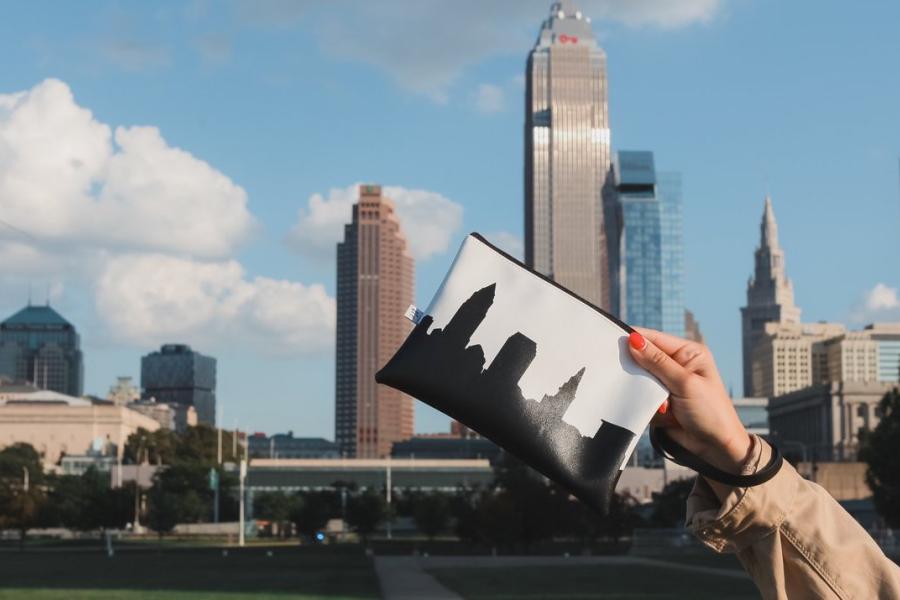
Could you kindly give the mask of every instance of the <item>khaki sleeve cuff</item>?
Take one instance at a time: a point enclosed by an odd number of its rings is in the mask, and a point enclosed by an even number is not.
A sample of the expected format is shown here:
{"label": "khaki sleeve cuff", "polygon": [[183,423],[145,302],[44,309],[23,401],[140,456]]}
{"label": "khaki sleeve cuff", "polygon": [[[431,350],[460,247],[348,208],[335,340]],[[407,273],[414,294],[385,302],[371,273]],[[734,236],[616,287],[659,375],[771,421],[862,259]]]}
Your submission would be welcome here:
{"label": "khaki sleeve cuff", "polygon": [[[785,462],[777,474],[770,480],[760,485],[747,488],[731,488],[724,500],[720,502],[707,481],[702,477],[698,477],[687,502],[686,526],[706,545],[719,552],[729,551],[738,552],[777,530],[789,512],[794,500],[800,478],[792,466]],[[752,474],[762,465],[767,465],[771,458],[772,448],[758,436],[753,436],[754,447],[746,466],[742,470],[742,474]]]}

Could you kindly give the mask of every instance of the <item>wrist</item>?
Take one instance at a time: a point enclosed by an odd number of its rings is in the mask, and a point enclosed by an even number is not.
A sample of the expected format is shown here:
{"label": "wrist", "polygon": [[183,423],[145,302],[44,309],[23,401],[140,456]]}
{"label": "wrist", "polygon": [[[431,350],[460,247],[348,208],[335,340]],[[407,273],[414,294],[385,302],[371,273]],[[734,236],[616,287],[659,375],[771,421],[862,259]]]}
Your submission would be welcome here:
{"label": "wrist", "polygon": [[749,434],[745,429],[741,428],[738,432],[722,443],[710,448],[701,454],[702,458],[714,466],[722,470],[736,475],[741,473],[749,458],[752,448],[752,440]]}

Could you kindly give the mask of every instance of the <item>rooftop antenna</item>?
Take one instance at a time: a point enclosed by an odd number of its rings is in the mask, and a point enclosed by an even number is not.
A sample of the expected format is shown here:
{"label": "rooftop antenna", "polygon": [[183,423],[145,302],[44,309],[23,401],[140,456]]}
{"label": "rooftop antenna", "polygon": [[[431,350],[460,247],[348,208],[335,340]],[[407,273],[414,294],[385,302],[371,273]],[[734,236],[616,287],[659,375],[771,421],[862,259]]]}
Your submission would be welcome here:
{"label": "rooftop antenna", "polygon": [[33,283],[29,282],[28,289],[28,304],[27,302],[28,307],[31,307],[32,303],[32,284]]}
{"label": "rooftop antenna", "polygon": [[51,289],[50,283],[47,283],[46,290],[46,306],[50,308],[50,287]]}

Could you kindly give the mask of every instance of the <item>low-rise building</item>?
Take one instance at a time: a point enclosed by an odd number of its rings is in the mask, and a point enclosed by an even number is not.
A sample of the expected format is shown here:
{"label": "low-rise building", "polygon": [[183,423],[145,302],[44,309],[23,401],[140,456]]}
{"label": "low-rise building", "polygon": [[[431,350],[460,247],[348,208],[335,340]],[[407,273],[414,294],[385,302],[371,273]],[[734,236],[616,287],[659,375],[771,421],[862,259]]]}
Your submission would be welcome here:
{"label": "low-rise building", "polygon": [[796,450],[799,459],[805,461],[855,461],[858,448],[860,432],[873,429],[881,419],[880,402],[886,393],[897,385],[893,382],[831,382],[811,386],[772,398],[768,407],[770,434],[773,440],[786,451]]}
{"label": "low-rise building", "polygon": [[111,453],[120,458],[127,437],[141,428],[154,431],[160,427],[156,421],[123,406],[117,406],[110,402],[103,401],[96,403],[88,399],[75,397],[48,390],[39,389],[29,384],[0,383],[0,447],[22,442],[32,445],[41,455],[47,468],[55,468],[66,455],[87,455],[91,449],[101,445],[112,448]]}
{"label": "low-rise building", "polygon": [[339,446],[334,442],[318,437],[294,437],[293,432],[289,431],[284,434],[275,434],[267,437],[264,433],[255,433],[247,437],[248,450],[250,458],[293,459],[317,459],[340,458]]}

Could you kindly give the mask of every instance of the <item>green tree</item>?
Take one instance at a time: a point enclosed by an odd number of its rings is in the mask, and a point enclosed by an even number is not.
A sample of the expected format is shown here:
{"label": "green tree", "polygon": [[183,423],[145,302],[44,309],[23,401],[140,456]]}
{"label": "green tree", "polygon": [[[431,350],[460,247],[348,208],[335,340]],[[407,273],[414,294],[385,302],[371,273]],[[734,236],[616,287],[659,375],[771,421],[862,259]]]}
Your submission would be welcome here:
{"label": "green tree", "polygon": [[[312,538],[325,527],[329,519],[337,516],[339,510],[336,505],[334,493],[325,492],[307,492],[294,495],[289,511],[289,520],[293,522],[299,534],[308,538]],[[348,506],[348,520],[350,510]]]}
{"label": "green tree", "polygon": [[384,521],[388,514],[386,501],[383,495],[373,490],[369,489],[364,492],[357,494],[348,501],[346,520],[351,527],[356,530],[364,544],[368,543],[369,536],[375,531],[380,523]]}
{"label": "green tree", "polygon": [[866,433],[861,441],[860,459],[867,464],[866,481],[872,491],[874,505],[889,527],[896,528],[900,527],[900,389],[894,388],[883,397],[879,405],[881,420],[874,430]]}
{"label": "green tree", "polygon": [[24,549],[27,531],[38,524],[41,517],[44,513],[46,498],[43,487],[44,481],[43,465],[40,455],[29,443],[17,443],[0,450],[0,528],[16,529],[20,535],[20,549]]}
{"label": "green tree", "polygon": [[666,528],[681,527],[685,524],[687,498],[694,485],[694,478],[681,479],[668,483],[661,492],[653,494],[653,511],[651,515],[650,522],[653,526]]}
{"label": "green tree", "polygon": [[151,530],[155,531],[161,541],[164,535],[172,531],[178,522],[178,517],[181,506],[181,499],[174,493],[166,490],[161,486],[154,483],[148,494],[148,511],[146,517],[146,523]]}
{"label": "green tree", "polygon": [[449,523],[450,513],[450,502],[446,495],[438,492],[419,495],[412,508],[413,519],[419,531],[425,535],[429,540],[433,540],[436,536],[446,530]]}
{"label": "green tree", "polygon": [[174,431],[167,429],[161,429],[151,432],[140,427],[138,430],[127,438],[123,452],[123,461],[127,464],[139,464],[145,462],[157,465],[168,464],[174,461],[177,455],[178,436]]}
{"label": "green tree", "polygon": [[297,496],[291,496],[281,491],[274,491],[258,493],[253,499],[254,515],[260,518],[277,523],[280,537],[284,537],[284,533],[287,529],[285,524],[291,522],[292,512],[297,504],[303,501]]}
{"label": "green tree", "polygon": [[42,521],[47,525],[62,526],[83,531],[103,530],[122,527],[132,518],[133,504],[133,491],[123,488],[111,488],[108,473],[102,473],[91,466],[82,476],[62,475],[47,479],[47,500]]}

